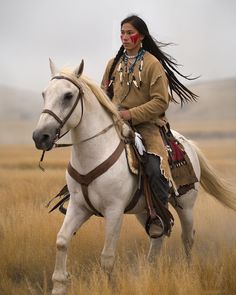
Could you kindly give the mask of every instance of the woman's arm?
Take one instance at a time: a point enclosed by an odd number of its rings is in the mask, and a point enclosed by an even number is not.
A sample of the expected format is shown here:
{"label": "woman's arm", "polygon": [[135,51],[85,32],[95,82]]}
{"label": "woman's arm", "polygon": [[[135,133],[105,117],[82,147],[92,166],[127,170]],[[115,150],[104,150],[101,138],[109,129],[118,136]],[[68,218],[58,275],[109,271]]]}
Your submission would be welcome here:
{"label": "woman's arm", "polygon": [[158,118],[167,110],[169,103],[168,82],[165,73],[164,73],[155,78],[152,78],[150,85],[149,95],[150,99],[148,102],[141,105],[133,108],[129,110],[130,112],[133,125],[137,125],[144,122],[147,122],[154,119],[154,120]]}
{"label": "woman's arm", "polygon": [[113,62],[113,59],[111,59],[108,63],[105,70],[102,80],[101,84],[101,88],[106,92],[109,82],[109,73],[111,66]]}

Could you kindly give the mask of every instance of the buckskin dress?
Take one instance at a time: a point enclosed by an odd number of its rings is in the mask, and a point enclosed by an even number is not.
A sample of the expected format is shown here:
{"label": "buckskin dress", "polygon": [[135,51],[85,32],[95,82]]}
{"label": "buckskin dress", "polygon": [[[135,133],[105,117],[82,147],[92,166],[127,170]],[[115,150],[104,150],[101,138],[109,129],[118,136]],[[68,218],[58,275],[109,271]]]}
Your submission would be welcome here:
{"label": "buckskin dress", "polygon": [[[159,156],[161,160],[161,172],[170,183],[175,190],[176,188],[175,184],[172,178],[168,160],[168,153],[166,149],[161,136],[159,127],[164,126],[167,122],[165,112],[168,108],[170,100],[170,96],[168,90],[168,81],[165,73],[163,67],[156,57],[146,51],[143,56],[143,61],[142,72],[139,71],[140,65],[140,61],[137,61],[134,66],[133,73],[136,82],[133,82],[132,77],[125,69],[124,62],[119,61],[112,75],[114,95],[111,101],[121,109],[130,109],[132,124],[141,135],[147,152]],[[108,63],[103,77],[101,86],[105,91],[109,83],[108,78],[109,71],[114,59],[111,59]],[[120,68],[120,67],[122,67],[122,74]]]}

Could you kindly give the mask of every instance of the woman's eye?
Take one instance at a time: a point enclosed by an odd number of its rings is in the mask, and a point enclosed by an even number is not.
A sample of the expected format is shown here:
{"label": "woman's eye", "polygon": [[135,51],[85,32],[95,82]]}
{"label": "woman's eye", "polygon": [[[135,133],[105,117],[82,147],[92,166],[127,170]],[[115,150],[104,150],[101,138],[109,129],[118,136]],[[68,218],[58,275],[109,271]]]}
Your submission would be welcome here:
{"label": "woman's eye", "polygon": [[72,99],[73,95],[71,92],[69,92],[65,94],[64,97],[65,100],[68,100]]}

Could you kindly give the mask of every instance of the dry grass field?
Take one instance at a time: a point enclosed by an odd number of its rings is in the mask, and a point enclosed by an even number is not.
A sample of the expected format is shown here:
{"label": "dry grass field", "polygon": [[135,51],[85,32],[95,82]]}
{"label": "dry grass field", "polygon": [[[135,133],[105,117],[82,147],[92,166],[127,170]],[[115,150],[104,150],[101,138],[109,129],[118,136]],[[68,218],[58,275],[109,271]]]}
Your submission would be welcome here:
{"label": "dry grass field", "polygon": [[[68,269],[72,275],[71,286],[67,295],[83,295],[87,294],[98,295],[109,295],[114,294],[127,295],[182,294],[203,294],[210,295],[236,294],[236,213],[224,208],[201,190],[195,209],[195,221],[196,235],[192,262],[189,266],[186,262],[181,242],[179,221],[176,216],[173,232],[170,238],[166,238],[161,255],[154,266],[149,266],[145,259],[148,249],[148,238],[133,216],[126,216],[124,222],[118,246],[116,264],[113,274],[112,285],[108,283],[99,266],[99,259],[103,244],[103,220],[93,216],[73,238],[69,249],[68,262]],[[64,173],[69,155],[69,150],[57,150],[47,153],[45,159],[45,173],[38,169],[37,165],[41,153],[30,146],[0,146],[0,194],[1,198],[0,215],[0,295],[27,295],[50,294],[51,286],[51,276],[53,271],[55,255],[55,242],[56,236],[64,217],[58,212],[48,214],[45,204],[64,185]],[[200,141],[200,146],[220,174],[235,184],[236,180],[236,145],[235,140],[225,140],[224,142],[212,141]]]}

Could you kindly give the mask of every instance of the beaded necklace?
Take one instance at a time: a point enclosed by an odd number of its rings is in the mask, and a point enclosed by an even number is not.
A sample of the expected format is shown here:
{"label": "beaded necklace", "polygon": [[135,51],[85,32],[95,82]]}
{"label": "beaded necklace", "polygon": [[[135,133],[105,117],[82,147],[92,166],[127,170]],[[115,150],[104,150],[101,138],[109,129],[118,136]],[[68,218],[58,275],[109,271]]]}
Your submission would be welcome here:
{"label": "beaded necklace", "polygon": [[126,51],[124,53],[127,58],[130,59],[136,58],[138,55],[138,54],[132,56],[127,54]]}
{"label": "beaded necklace", "polygon": [[[123,83],[123,75],[124,71],[128,73],[128,78],[127,85],[129,86],[133,83],[138,89],[141,85],[142,81],[141,77],[141,73],[143,68],[143,58],[145,51],[144,49],[143,49],[139,51],[137,55],[133,56],[131,56],[127,55],[126,50],[124,53],[123,57],[122,57],[117,70],[119,73],[120,80],[121,86]],[[134,68],[135,64],[139,61],[140,61],[140,63],[138,67],[139,73],[138,71],[139,79],[139,86],[138,84],[135,77],[134,72]],[[134,59],[134,60],[128,68],[128,63],[129,59]],[[124,69],[122,66],[124,63]]]}

